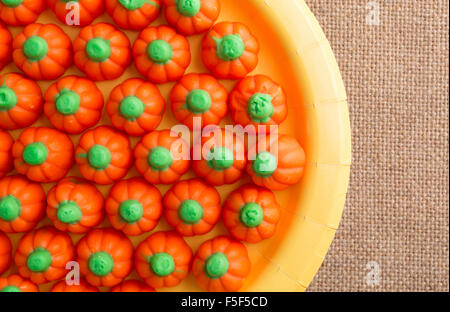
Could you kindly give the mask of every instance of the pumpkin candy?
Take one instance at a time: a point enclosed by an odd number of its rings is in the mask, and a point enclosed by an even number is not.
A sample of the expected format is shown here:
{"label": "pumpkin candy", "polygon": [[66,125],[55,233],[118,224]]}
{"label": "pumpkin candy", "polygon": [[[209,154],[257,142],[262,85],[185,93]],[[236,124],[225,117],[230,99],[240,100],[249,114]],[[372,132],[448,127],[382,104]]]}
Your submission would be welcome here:
{"label": "pumpkin candy", "polygon": [[140,30],[146,27],[158,17],[161,8],[160,5],[160,0],[106,0],[106,11],[113,19],[118,26],[125,29],[136,30]]}
{"label": "pumpkin candy", "polygon": [[217,185],[232,184],[239,180],[243,173],[247,162],[245,152],[245,148],[243,140],[231,131],[219,128],[215,128],[215,130],[205,134],[201,139],[201,148],[202,154],[199,160],[193,160],[192,165],[194,172],[209,183],[213,185]]}
{"label": "pumpkin candy", "polygon": [[78,234],[85,233],[90,229],[100,224],[104,217],[104,200],[103,196],[94,185],[83,181],[81,179],[70,177],[60,181],[48,192],[47,199],[47,215],[53,223],[56,228],[62,231],[67,231]]}
{"label": "pumpkin candy", "polygon": [[33,23],[38,17],[46,8],[46,0],[0,0],[0,20],[11,26],[24,26]]}
{"label": "pumpkin candy", "polygon": [[161,131],[154,131],[144,136],[134,149],[135,162],[135,166],[139,173],[149,182],[153,184],[171,184],[179,180],[190,168],[190,153],[188,144],[174,132],[166,129]]}
{"label": "pumpkin candy", "polygon": [[80,278],[79,285],[74,284],[72,285],[68,285],[66,281],[64,280],[58,282],[53,285],[50,291],[53,292],[99,292],[99,289],[96,287],[91,285],[84,280]]}
{"label": "pumpkin candy", "polygon": [[71,66],[72,62],[72,43],[70,39],[62,29],[53,24],[30,24],[13,40],[13,59],[16,66],[20,69],[29,77],[35,80],[54,80],[63,75],[67,68]]}
{"label": "pumpkin candy", "polygon": [[19,74],[12,73],[0,75],[0,129],[13,130],[30,126],[38,120],[42,112],[43,104],[43,98],[41,90],[39,86],[35,81],[26,78]]}
{"label": "pumpkin candy", "polygon": [[130,240],[120,232],[110,229],[93,229],[77,243],[77,254],[80,265],[80,270],[90,284],[96,286],[100,286],[111,287],[119,284],[128,276],[132,269],[133,265],[133,246]]}
{"label": "pumpkin candy", "polygon": [[247,171],[255,184],[266,187],[272,190],[283,190],[294,184],[298,183],[301,179],[303,175],[305,163],[305,152],[296,139],[286,135],[272,134],[266,136],[250,149],[248,153],[249,162],[247,166]]}
{"label": "pumpkin candy", "polygon": [[98,184],[111,184],[115,181],[122,179],[127,173],[132,164],[132,152],[129,139],[123,134],[107,126],[101,126],[94,129],[86,131],[81,137],[75,152],[75,158],[81,173],[83,177]]}
{"label": "pumpkin candy", "polygon": [[220,11],[220,4],[219,0],[164,0],[165,10],[165,16],[168,23],[177,29],[177,31],[184,35],[188,36],[202,33],[208,31],[218,18]]}
{"label": "pumpkin candy", "polygon": [[2,232],[0,232],[0,275],[9,269],[10,266],[12,261],[12,245],[10,240],[7,235]]}
{"label": "pumpkin candy", "polygon": [[131,45],[127,36],[112,25],[105,23],[98,23],[98,24],[87,26],[82,29],[73,44],[74,50],[74,63],[78,69],[82,71],[91,79],[97,81],[112,80],[120,77],[126,69],[131,63]]}
{"label": "pumpkin candy", "polygon": [[0,148],[0,178],[2,178],[13,169],[12,146],[14,142],[14,141],[10,134],[7,132],[0,130],[0,143],[1,141]]}
{"label": "pumpkin candy", "polygon": [[44,190],[40,184],[28,181],[25,177],[17,175],[6,177],[0,180],[0,230],[7,233],[14,233],[27,232],[33,229],[41,220],[45,214],[46,199]]}
{"label": "pumpkin candy", "polygon": [[78,134],[91,127],[97,124],[101,117],[104,101],[103,95],[95,83],[88,79],[74,76],[67,76],[52,84],[46,91],[45,96],[44,112],[47,117],[55,128],[70,134]]}
{"label": "pumpkin candy", "polygon": [[153,230],[157,225],[159,220],[162,215],[162,197],[159,190],[155,187],[149,184],[140,178],[131,178],[131,179],[118,182],[112,187],[106,200],[106,210],[110,223],[115,229],[123,231],[126,235],[138,235]]}
{"label": "pumpkin candy", "polygon": [[228,93],[224,86],[219,83],[213,76],[206,74],[188,74],[181,79],[173,88],[170,94],[171,109],[174,114],[176,119],[187,126],[192,130],[194,127],[194,117],[198,117],[201,121],[200,127],[211,125],[217,125],[226,115],[228,110],[227,103]]}
{"label": "pumpkin candy", "polygon": [[15,264],[18,268],[19,274],[37,284],[42,284],[61,279],[67,274],[66,264],[74,259],[74,246],[69,235],[63,232],[57,230],[52,227],[46,226],[28,233],[21,238],[17,247],[14,258]]}
{"label": "pumpkin candy", "polygon": [[202,43],[202,59],[204,64],[213,74],[217,79],[242,79],[248,74],[256,68],[258,62],[259,44],[257,40],[245,25],[237,22],[222,22],[215,25],[204,37]]}
{"label": "pumpkin candy", "polygon": [[222,215],[223,222],[232,236],[237,239],[251,243],[257,243],[268,238],[272,237],[276,230],[280,215],[280,207],[272,191],[252,185],[245,185],[234,191],[228,196],[224,204],[224,209]]}
{"label": "pumpkin candy", "polygon": [[106,108],[109,116],[114,127],[125,132],[130,135],[135,136],[141,136],[156,128],[162,120],[165,108],[165,101],[157,87],[151,83],[137,78],[132,78],[115,87],[111,93]]}
{"label": "pumpkin candy", "polygon": [[121,284],[114,287],[109,291],[112,292],[135,292],[133,293],[142,292],[155,292],[155,289],[140,281],[136,280],[128,280],[121,283]]}
{"label": "pumpkin candy", "polygon": [[208,233],[216,225],[220,218],[221,210],[221,201],[219,193],[215,188],[208,185],[200,179],[190,179],[192,180],[180,181],[173,185],[165,195],[163,203],[165,208],[164,215],[167,222],[180,234],[184,236],[202,235]]}
{"label": "pumpkin candy", "polygon": [[232,117],[235,123],[244,126],[253,125],[258,132],[258,126],[262,125],[266,126],[265,131],[270,133],[270,126],[280,124],[287,118],[288,110],[285,92],[280,86],[268,77],[263,75],[245,77],[243,80],[239,81],[230,94],[229,100]]}
{"label": "pumpkin candy", "polygon": [[17,274],[13,274],[7,277],[0,277],[0,292],[39,292],[38,288],[35,284],[28,280],[21,277],[21,276]]}
{"label": "pumpkin candy", "polygon": [[192,266],[192,271],[200,287],[208,291],[219,292],[234,292],[239,290],[242,286],[245,279],[250,274],[251,265],[246,247],[241,243],[226,236],[220,236],[203,243],[198,249],[194,258]]}
{"label": "pumpkin candy", "polygon": [[[69,5],[70,0],[47,0],[49,8],[54,12],[56,16],[63,24],[71,26],[80,26],[84,27],[90,24],[98,17],[103,14],[104,10],[104,0],[76,0],[76,4]],[[77,10],[79,19],[77,20],[73,10]],[[77,6],[75,9],[75,5]]]}
{"label": "pumpkin candy", "polygon": [[25,175],[29,179],[33,181],[46,183],[58,181],[65,176],[73,164],[73,160],[74,150],[72,141],[67,135],[54,129],[43,127],[34,127],[23,130],[13,145],[13,154],[15,169],[21,174]]}
{"label": "pumpkin candy", "polygon": [[140,243],[136,249],[135,256],[135,269],[139,276],[149,285],[154,288],[173,287],[179,284],[182,280],[186,278],[189,272],[193,254],[191,249],[180,235],[172,231],[166,232],[158,232],[151,235],[146,239]]}
{"label": "pumpkin candy", "polygon": [[7,27],[5,27],[0,21],[0,70],[1,70],[11,61],[12,47],[12,36],[10,32]]}
{"label": "pumpkin candy", "polygon": [[149,80],[154,83],[160,84],[178,80],[184,75],[186,68],[190,65],[191,57],[189,42],[186,38],[176,32],[173,28],[166,26],[159,26],[157,27],[148,27],[141,31],[133,46],[133,53],[135,65],[138,71]]}

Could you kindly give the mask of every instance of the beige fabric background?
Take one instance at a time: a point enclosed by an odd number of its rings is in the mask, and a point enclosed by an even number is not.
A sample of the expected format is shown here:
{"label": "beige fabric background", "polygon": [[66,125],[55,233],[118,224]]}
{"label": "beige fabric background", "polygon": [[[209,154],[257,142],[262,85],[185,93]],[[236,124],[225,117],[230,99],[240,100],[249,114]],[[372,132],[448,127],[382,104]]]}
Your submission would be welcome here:
{"label": "beige fabric background", "polygon": [[[335,52],[348,93],[353,137],[353,165],[347,203],[340,227],[323,265],[310,286],[309,291],[449,291],[449,162],[448,145],[449,122],[448,71],[448,4],[446,0],[306,0],[322,26]],[[380,26],[367,25],[366,16],[369,11],[365,6],[370,2],[378,2],[380,10]],[[365,280],[370,271],[366,266],[372,260],[379,264],[378,285],[369,286]]]}

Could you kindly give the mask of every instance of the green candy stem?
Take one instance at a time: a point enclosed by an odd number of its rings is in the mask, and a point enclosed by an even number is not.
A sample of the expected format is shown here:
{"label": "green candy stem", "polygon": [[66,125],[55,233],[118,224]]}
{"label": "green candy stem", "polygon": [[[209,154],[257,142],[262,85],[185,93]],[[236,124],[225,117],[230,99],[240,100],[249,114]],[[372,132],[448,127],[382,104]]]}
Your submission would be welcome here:
{"label": "green candy stem", "polygon": [[56,96],[55,100],[56,106],[57,111],[63,115],[72,115],[76,114],[80,107],[80,96],[75,92],[71,90],[67,89],[64,89]]}
{"label": "green candy stem", "polygon": [[109,274],[113,270],[114,266],[114,261],[110,254],[109,254],[105,252],[98,252],[93,254],[89,257],[88,264],[90,271],[95,275],[101,277],[103,277]]}
{"label": "green candy stem", "polygon": [[27,267],[33,272],[45,272],[50,266],[52,262],[52,256],[50,252],[46,249],[41,247],[39,247],[29,254],[28,258],[27,259]]}
{"label": "green candy stem", "polygon": [[24,54],[28,59],[29,60],[33,62],[42,60],[47,54],[49,49],[46,40],[41,37],[37,36],[32,36],[27,39],[23,45],[23,52]]}
{"label": "green candy stem", "polygon": [[171,153],[167,148],[161,147],[156,147],[152,149],[151,150],[148,156],[148,164],[155,170],[162,171],[166,170],[171,166],[173,162],[173,158]]}
{"label": "green candy stem", "polygon": [[175,264],[173,258],[170,254],[162,252],[163,253],[157,253],[151,256],[149,259],[150,268],[154,274],[161,277],[170,275],[175,269]]}
{"label": "green candy stem", "polygon": [[222,171],[227,169],[231,167],[232,166],[234,162],[234,158],[233,151],[227,148],[223,147],[216,147],[212,149],[211,149],[207,158],[207,164],[212,168],[218,171]]}
{"label": "green candy stem", "polygon": [[148,3],[158,8],[159,10],[159,5],[153,1],[149,0],[119,0],[119,3],[126,9],[131,11],[136,10],[141,8],[147,3]]}
{"label": "green candy stem", "polygon": [[95,62],[103,62],[110,58],[111,53],[111,49],[109,41],[99,37],[97,37],[88,41],[87,45],[86,46],[86,53],[89,59],[90,59]]}
{"label": "green candy stem", "polygon": [[182,15],[186,17],[193,17],[193,16],[197,15],[201,8],[201,1],[199,0],[177,0],[177,11]]}
{"label": "green candy stem", "polygon": [[18,101],[17,96],[13,89],[10,88],[6,86],[1,86],[0,89],[0,111],[3,111],[8,110],[16,106],[16,105]]}
{"label": "green candy stem", "polygon": [[22,292],[19,288],[13,285],[8,285],[10,286],[7,286],[0,290],[0,292]]}
{"label": "green candy stem", "polygon": [[188,93],[186,100],[187,108],[192,112],[195,114],[201,114],[208,111],[210,108],[212,104],[211,96],[210,95],[207,91],[200,89],[195,89]]}
{"label": "green candy stem", "polygon": [[190,200],[186,200],[181,203],[178,209],[178,214],[180,219],[186,224],[196,224],[203,218],[204,212],[203,208],[202,207],[197,201],[189,199]]}
{"label": "green candy stem", "polygon": [[23,2],[23,0],[1,0],[1,1],[6,7],[13,8],[20,6]]}
{"label": "green candy stem", "polygon": [[121,101],[119,108],[120,114],[126,119],[130,121],[134,121],[140,117],[143,113],[145,109],[145,105],[138,97],[134,96],[128,96]]}
{"label": "green candy stem", "polygon": [[270,120],[270,119],[274,113],[274,109],[272,103],[272,99],[271,95],[259,93],[255,93],[255,94],[251,96],[248,102],[247,109],[248,112],[253,121],[260,123],[264,123]]}
{"label": "green candy stem", "polygon": [[227,273],[229,266],[229,262],[225,254],[218,252],[209,256],[206,260],[204,269],[206,273],[206,274],[209,278],[216,279],[221,277]]}
{"label": "green candy stem", "polygon": [[274,155],[269,152],[265,151],[263,151],[258,154],[252,166],[253,171],[259,176],[265,177],[269,177],[270,176],[274,173],[277,168],[277,159]]}
{"label": "green candy stem", "polygon": [[139,221],[142,217],[143,215],[143,209],[142,205],[139,201],[130,199],[122,202],[119,207],[119,213],[120,217],[128,223],[135,223]]}
{"label": "green candy stem", "polygon": [[109,150],[105,147],[101,145],[94,145],[89,149],[87,157],[88,159],[89,164],[94,168],[98,170],[103,170],[107,168],[110,164],[111,160],[111,154]]}
{"label": "green candy stem", "polygon": [[78,204],[73,201],[66,201],[60,203],[57,208],[57,218],[62,222],[68,224],[74,224],[78,222],[82,219],[82,212]]}
{"label": "green candy stem", "polygon": [[35,143],[28,144],[23,151],[23,158],[25,162],[26,163],[30,165],[35,166],[43,164],[46,160],[49,152],[48,149],[43,143],[39,142],[33,142]]}
{"label": "green candy stem", "polygon": [[0,219],[5,220],[3,221],[9,222],[13,221],[18,218],[21,212],[21,204],[19,200],[11,194],[0,199]]}
{"label": "green candy stem", "polygon": [[225,61],[233,61],[239,59],[243,54],[245,50],[245,45],[240,35],[236,34],[231,34],[229,35],[225,35],[222,39],[216,38],[212,38],[216,41],[217,47],[217,54],[219,58]]}
{"label": "green candy stem", "polygon": [[246,203],[240,210],[240,220],[244,226],[251,228],[259,226],[262,222],[264,218],[264,214],[262,209],[261,206],[255,203]]}
{"label": "green candy stem", "polygon": [[171,45],[167,42],[163,40],[155,40],[148,45],[147,50],[147,54],[150,60],[157,64],[162,65],[167,64],[173,57],[173,49]]}

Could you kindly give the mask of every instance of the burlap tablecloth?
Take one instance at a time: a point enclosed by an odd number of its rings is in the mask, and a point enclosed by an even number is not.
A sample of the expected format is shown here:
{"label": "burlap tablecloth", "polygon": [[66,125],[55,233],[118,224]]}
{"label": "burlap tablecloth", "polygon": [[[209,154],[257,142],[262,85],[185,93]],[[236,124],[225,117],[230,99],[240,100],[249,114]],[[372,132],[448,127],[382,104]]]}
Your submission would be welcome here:
{"label": "burlap tablecloth", "polygon": [[[448,69],[448,4],[446,0],[306,0],[308,4],[321,24],[335,52],[348,93],[353,140],[353,165],[347,202],[340,227],[323,265],[310,286],[308,291],[449,291],[449,162],[448,143],[449,124]],[[379,11],[379,26],[376,17],[378,5]]]}

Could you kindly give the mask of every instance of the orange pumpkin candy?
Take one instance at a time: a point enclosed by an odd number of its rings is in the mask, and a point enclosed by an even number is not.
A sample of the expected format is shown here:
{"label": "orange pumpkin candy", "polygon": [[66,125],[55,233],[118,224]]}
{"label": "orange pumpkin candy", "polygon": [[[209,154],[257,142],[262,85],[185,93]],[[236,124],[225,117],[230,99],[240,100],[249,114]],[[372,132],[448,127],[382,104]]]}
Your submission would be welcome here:
{"label": "orange pumpkin candy", "polygon": [[0,292],[39,292],[39,288],[35,284],[28,280],[21,277],[21,276],[17,274],[13,274],[7,277],[0,277]]}
{"label": "orange pumpkin candy", "polygon": [[68,285],[66,281],[64,280],[58,282],[53,285],[50,291],[53,292],[99,292],[98,288],[89,284],[84,280],[80,279],[80,283],[79,285],[73,284],[75,285]]}
{"label": "orange pumpkin candy", "polygon": [[162,215],[162,197],[159,190],[155,187],[149,184],[140,178],[131,178],[131,179],[118,182],[112,187],[106,200],[106,210],[110,223],[115,229],[123,231],[127,235],[135,236],[152,230],[157,226],[158,222]]}
{"label": "orange pumpkin candy", "polygon": [[49,8],[54,12],[56,16],[63,24],[71,26],[79,26],[83,27],[88,25],[92,23],[96,18],[103,14],[104,10],[104,0],[76,0],[77,7],[79,11],[79,20],[77,21],[73,18],[76,18],[72,12],[74,9],[74,5],[68,5],[69,0],[47,0]]}
{"label": "orange pumpkin candy", "polygon": [[245,185],[234,191],[228,196],[225,202],[222,217],[224,223],[230,233],[234,238],[251,243],[258,243],[273,236],[275,232],[280,216],[280,207],[272,191],[252,185]]}
{"label": "orange pumpkin candy", "polygon": [[132,78],[115,87],[111,93],[106,108],[109,116],[114,127],[125,132],[130,135],[135,136],[141,136],[156,128],[161,122],[165,109],[165,101],[157,87],[151,83],[137,78]]}
{"label": "orange pumpkin candy", "polygon": [[245,25],[237,22],[222,22],[215,25],[204,37],[202,43],[202,59],[204,64],[213,74],[217,79],[242,79],[256,68],[258,62],[259,44],[257,40]]}
{"label": "orange pumpkin candy", "polygon": [[63,75],[67,68],[71,66],[72,62],[72,43],[70,39],[62,29],[53,24],[30,24],[13,40],[13,59],[16,66],[20,69],[29,77],[35,80],[54,80]]}
{"label": "orange pumpkin candy", "polygon": [[186,125],[192,130],[194,127],[194,117],[200,118],[202,128],[209,125],[217,125],[226,116],[228,109],[227,103],[228,93],[224,86],[219,83],[213,76],[206,74],[188,74],[183,77],[173,88],[170,94],[171,109],[174,114],[176,119]]}
{"label": "orange pumpkin candy", "polygon": [[2,0],[0,3],[0,20],[11,26],[24,26],[33,23],[38,17],[46,8],[46,0]]}
{"label": "orange pumpkin candy", "polygon": [[191,60],[191,56],[189,43],[187,39],[176,32],[173,28],[166,26],[160,26],[156,27],[146,27],[139,35],[133,46],[133,53],[136,69],[151,82],[160,84],[178,80],[184,75],[186,69],[189,65]]}
{"label": "orange pumpkin candy", "polygon": [[84,78],[73,76],[67,76],[52,84],[46,91],[45,96],[44,112],[47,117],[55,128],[70,134],[78,134],[91,127],[97,124],[101,117],[104,101],[103,95],[94,82]]}
{"label": "orange pumpkin candy", "polygon": [[286,118],[288,114],[288,110],[285,93],[281,86],[280,86],[268,77],[263,75],[256,75],[247,77],[240,81],[238,83],[230,93],[229,101],[232,117],[235,123],[244,126],[253,125],[257,133],[259,125],[265,125],[265,132],[270,132],[270,126],[281,124]]}
{"label": "orange pumpkin candy", "polygon": [[97,81],[112,80],[120,77],[126,69],[131,63],[131,44],[127,36],[112,25],[105,23],[98,23],[98,24],[87,26],[82,29],[73,44],[74,50],[74,63],[78,69],[82,71],[91,79]]}
{"label": "orange pumpkin candy", "polygon": [[217,19],[219,15],[221,6],[219,0],[164,0],[165,12],[165,16],[168,23],[177,29],[177,31],[184,35],[188,36],[203,33],[210,29]]}
{"label": "orange pumpkin candy", "polygon": [[66,178],[58,182],[47,194],[47,215],[57,229],[74,233],[79,234],[88,232],[90,228],[92,228],[100,224],[104,217],[104,200],[103,196],[94,185],[83,181],[77,178]]}
{"label": "orange pumpkin candy", "polygon": [[14,141],[10,134],[7,132],[0,130],[0,143],[1,141],[0,148],[0,178],[2,178],[13,169],[12,146],[14,142]]}
{"label": "orange pumpkin candy", "polygon": [[180,235],[172,231],[166,232],[158,232],[151,235],[139,244],[135,252],[135,269],[139,276],[149,285],[154,288],[173,287],[179,284],[182,280],[186,278],[189,272],[193,254],[191,249]]}
{"label": "orange pumpkin candy", "polygon": [[246,247],[241,243],[226,236],[220,236],[203,243],[198,249],[194,258],[192,266],[192,271],[200,287],[208,291],[219,292],[234,292],[239,290],[242,286],[245,279],[250,274],[251,265]]}
{"label": "orange pumpkin candy", "polygon": [[202,235],[210,232],[220,219],[221,210],[221,201],[219,193],[215,188],[208,185],[200,179],[190,179],[192,180],[180,181],[173,185],[165,195],[163,203],[165,208],[164,215],[167,222],[180,234],[184,236]]}
{"label": "orange pumpkin candy", "polygon": [[[245,152],[245,146],[243,140],[238,136],[232,132],[224,129],[215,128],[215,130],[205,134],[201,139],[201,147],[202,155],[194,155],[194,159],[200,156],[201,159],[193,160],[192,165],[194,172],[209,183],[217,186],[227,184],[232,184],[239,180],[243,173],[247,162]],[[193,150],[198,150],[197,143]]]}
{"label": "orange pumpkin candy", "polygon": [[5,27],[0,21],[0,70],[1,70],[11,61],[12,49],[12,40],[13,42],[12,36],[10,32],[7,27]]}
{"label": "orange pumpkin candy", "polygon": [[179,180],[190,168],[190,153],[188,144],[182,138],[178,137],[176,133],[169,130],[164,130],[160,131],[154,131],[144,136],[134,149],[135,162],[135,166],[139,173],[149,182],[153,184],[171,184]]}
{"label": "orange pumpkin candy", "polygon": [[158,17],[161,8],[160,5],[160,0],[106,0],[106,11],[113,19],[118,26],[125,29],[136,30],[140,30],[146,27]]}
{"label": "orange pumpkin candy", "polygon": [[35,81],[26,78],[19,74],[13,73],[0,75],[0,129],[13,130],[30,126],[38,120],[42,112],[43,106],[43,98],[41,90],[39,86]]}
{"label": "orange pumpkin candy", "polygon": [[75,152],[75,158],[80,171],[84,178],[95,183],[104,185],[111,184],[115,181],[122,179],[127,173],[132,164],[132,154],[131,145],[128,137],[108,126],[101,126],[94,129],[86,131],[81,137]]}
{"label": "orange pumpkin candy", "polygon": [[[12,245],[10,240],[7,235],[2,232],[0,232],[0,275],[9,269],[10,266],[12,261]],[[0,290],[1,292],[1,287]]]}
{"label": "orange pumpkin candy", "polygon": [[273,190],[283,190],[294,184],[298,183],[303,176],[306,159],[305,153],[303,149],[295,138],[285,135],[268,135],[251,148],[248,153],[249,162],[247,166],[247,172],[252,178],[253,182],[259,186],[263,186]]}
{"label": "orange pumpkin candy", "polygon": [[46,199],[44,190],[40,184],[28,181],[25,177],[17,175],[6,177],[0,180],[0,230],[7,233],[14,233],[27,232],[33,229],[41,220],[45,214]]}
{"label": "orange pumpkin candy", "polygon": [[58,181],[65,176],[73,164],[73,160],[74,150],[72,141],[67,135],[52,128],[40,127],[34,127],[23,130],[13,145],[13,155],[15,168],[19,173],[24,175],[29,179],[33,181],[46,183]]}
{"label": "orange pumpkin candy", "polygon": [[28,233],[21,238],[17,247],[14,258],[15,264],[18,268],[19,274],[23,277],[28,278],[33,282],[37,284],[42,284],[61,279],[67,274],[66,264],[74,259],[75,252],[73,243],[69,235],[63,232],[57,230],[52,227],[46,226]]}
{"label": "orange pumpkin candy", "polygon": [[121,283],[121,284],[114,287],[109,291],[112,292],[135,292],[133,293],[140,292],[155,292],[155,289],[138,280],[128,280]]}
{"label": "orange pumpkin candy", "polygon": [[78,261],[80,264],[80,270],[82,274],[91,285],[98,286],[110,287],[120,284],[130,273],[133,266],[133,246],[130,240],[120,232],[110,229],[93,229],[77,243],[77,251]]}

